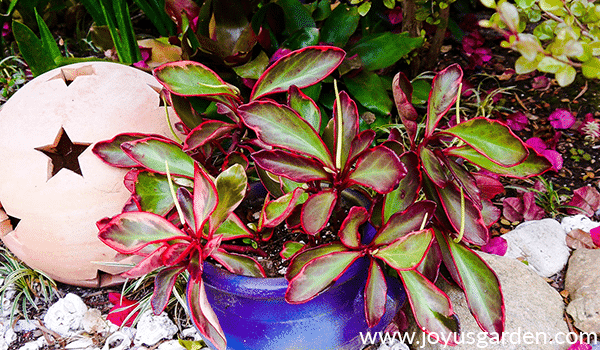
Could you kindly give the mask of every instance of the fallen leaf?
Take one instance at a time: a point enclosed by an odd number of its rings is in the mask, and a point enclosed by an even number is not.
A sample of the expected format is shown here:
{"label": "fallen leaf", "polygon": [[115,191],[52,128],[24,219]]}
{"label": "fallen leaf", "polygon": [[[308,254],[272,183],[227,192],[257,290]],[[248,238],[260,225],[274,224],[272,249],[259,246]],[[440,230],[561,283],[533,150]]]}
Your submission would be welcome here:
{"label": "fallen leaf", "polygon": [[503,256],[506,254],[507,248],[507,241],[502,237],[492,237],[486,245],[482,246],[481,249],[482,251],[487,253],[492,254]]}
{"label": "fallen leaf", "polygon": [[[572,199],[567,205],[574,206],[580,208],[585,211],[588,216],[593,216],[596,211],[600,208],[600,194],[596,188],[589,186],[585,186],[574,190]],[[568,209],[568,214],[581,214],[581,211],[574,209]]]}
{"label": "fallen leaf", "polygon": [[[124,297],[119,293],[109,293],[108,296],[110,302],[114,305],[108,313],[107,320],[118,326],[126,326],[130,327],[133,323],[134,320],[137,316],[140,310],[134,311],[139,303],[136,301],[130,300]],[[134,312],[131,316],[129,315]]]}
{"label": "fallen leaf", "polygon": [[600,226],[590,230],[590,235],[594,244],[598,247],[600,247]]}
{"label": "fallen leaf", "polygon": [[595,244],[589,232],[587,232],[580,229],[575,229],[567,233],[566,240],[566,245],[572,249],[578,249],[583,248],[590,249],[594,249],[596,245]]}
{"label": "fallen leaf", "polygon": [[576,343],[571,345],[568,349],[569,350],[591,350],[593,349],[591,345],[590,344],[582,343],[579,341]]}

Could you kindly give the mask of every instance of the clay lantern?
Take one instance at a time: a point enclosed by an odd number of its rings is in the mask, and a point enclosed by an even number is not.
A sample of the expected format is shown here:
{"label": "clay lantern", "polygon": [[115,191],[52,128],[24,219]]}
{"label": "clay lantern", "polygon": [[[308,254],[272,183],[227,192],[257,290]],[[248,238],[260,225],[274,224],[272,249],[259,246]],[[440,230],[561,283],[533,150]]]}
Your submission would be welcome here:
{"label": "clay lantern", "polygon": [[139,132],[160,134],[171,137],[164,107],[157,91],[159,85],[151,75],[134,68],[115,63],[91,62],[65,66],[46,73],[29,82],[5,103],[0,111],[0,228],[4,244],[18,257],[31,267],[41,270],[57,281],[80,286],[102,286],[115,283],[117,274],[127,269],[105,263],[128,263],[112,249],[104,245],[97,237],[96,221],[120,213],[130,194],[123,185],[124,170],[106,165],[91,152],[95,142],[110,139],[121,132]]}

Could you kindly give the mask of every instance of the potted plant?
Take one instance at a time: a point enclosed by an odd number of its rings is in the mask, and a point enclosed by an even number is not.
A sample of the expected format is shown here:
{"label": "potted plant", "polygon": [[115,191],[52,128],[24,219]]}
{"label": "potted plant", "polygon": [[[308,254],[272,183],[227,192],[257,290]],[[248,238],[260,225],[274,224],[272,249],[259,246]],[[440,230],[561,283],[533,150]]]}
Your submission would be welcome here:
{"label": "potted plant", "polygon": [[[481,246],[489,240],[488,228],[496,219],[489,199],[503,187],[493,177],[474,171],[483,169],[500,175],[525,177],[540,174],[551,167],[548,162],[518,139],[504,124],[479,117],[440,131],[437,126],[457,99],[462,73],[457,65],[450,66],[435,77],[423,122],[412,105],[410,82],[400,73],[394,80],[393,91],[401,122],[384,135],[369,129],[361,130],[357,106],[346,93],[335,90],[331,120],[324,116],[315,99],[302,92],[332,74],[345,58],[343,49],[320,45],[293,51],[273,63],[256,81],[245,102],[240,90],[200,63],[190,61],[170,62],[153,71],[179,116],[186,139],[178,143],[157,135],[121,134],[93,146],[95,154],[112,166],[132,168],[124,180],[133,195],[121,214],[98,221],[100,239],[121,254],[140,255],[141,261],[123,276],[136,277],[158,269],[151,305],[157,314],[163,310],[177,276],[188,272],[187,300],[192,321],[213,348],[262,348],[266,346],[316,348],[301,335],[301,329],[335,338],[331,343],[317,343],[320,348],[356,348],[358,332],[384,327],[393,316],[405,292],[418,325],[444,343],[453,344],[458,340],[458,323],[447,296],[433,284],[442,263],[465,292],[469,305],[482,330],[501,334],[504,326],[504,310],[499,283],[493,272],[469,246]],[[276,256],[287,263],[274,268],[286,278],[266,278],[265,266]],[[286,323],[299,325],[265,333],[279,316]],[[363,321],[353,328],[340,320],[356,322],[356,310]],[[333,312],[334,316],[311,321],[309,317]],[[263,304],[248,303],[248,295],[262,299]],[[280,301],[274,300],[274,290],[281,290]],[[249,177],[261,184],[248,186]],[[292,308],[284,308],[283,298]]]}

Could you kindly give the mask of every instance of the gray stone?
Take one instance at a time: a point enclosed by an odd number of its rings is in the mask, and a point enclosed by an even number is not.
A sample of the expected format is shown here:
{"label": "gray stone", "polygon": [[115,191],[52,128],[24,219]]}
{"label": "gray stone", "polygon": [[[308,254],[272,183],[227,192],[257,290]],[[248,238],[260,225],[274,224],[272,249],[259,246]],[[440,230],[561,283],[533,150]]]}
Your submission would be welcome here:
{"label": "gray stone", "polygon": [[47,328],[65,337],[70,335],[81,328],[81,322],[88,308],[80,297],[72,293],[69,293],[63,298],[59,300],[49,308],[44,318],[44,323]]}
{"label": "gray stone", "polygon": [[166,313],[163,313],[157,316],[153,314],[151,310],[148,310],[141,315],[137,326],[137,330],[134,341],[134,345],[144,345],[151,346],[164,339],[172,339],[174,335],[178,332],[177,326],[171,321]]}
{"label": "gray stone", "polygon": [[600,270],[597,268],[600,263],[600,250],[596,249],[576,249],[571,257],[567,271],[565,281],[565,289],[570,293],[571,301],[567,307],[567,313],[573,317],[575,327],[584,332],[593,333],[600,333]]}
{"label": "gray stone", "polygon": [[457,287],[440,282],[440,288],[448,294],[455,312],[460,320],[462,336],[462,342],[455,347],[450,348],[437,343],[433,344],[427,341],[423,344],[423,333],[411,322],[410,334],[414,332],[415,338],[418,342],[413,344],[413,349],[436,350],[440,349],[467,350],[478,348],[484,348],[494,350],[565,350],[570,346],[564,340],[569,330],[563,318],[564,304],[561,296],[538,275],[524,264],[514,259],[501,256],[479,253],[496,273],[500,281],[503,293],[506,313],[505,332],[500,342],[494,342],[484,334],[477,324],[469,310],[463,292]]}
{"label": "gray stone", "polygon": [[593,221],[586,216],[581,214],[568,217],[564,217],[561,222],[561,226],[564,228],[567,233],[575,229],[580,229],[584,231],[589,233],[591,229],[600,226],[600,223]]}
{"label": "gray stone", "polygon": [[530,267],[543,277],[549,277],[561,271],[568,261],[570,254],[570,250],[566,244],[566,232],[560,224],[555,219],[544,219],[525,222],[519,225],[513,230],[503,235],[507,242],[507,253],[503,256],[527,261]]}

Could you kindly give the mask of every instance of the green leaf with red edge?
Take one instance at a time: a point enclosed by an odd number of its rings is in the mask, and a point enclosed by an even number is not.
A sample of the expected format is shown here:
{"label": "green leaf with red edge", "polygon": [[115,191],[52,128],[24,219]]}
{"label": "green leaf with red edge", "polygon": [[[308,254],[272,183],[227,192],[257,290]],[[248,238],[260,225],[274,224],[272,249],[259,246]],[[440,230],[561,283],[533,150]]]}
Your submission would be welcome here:
{"label": "green leaf with red edge", "polygon": [[379,248],[376,252],[371,255],[382,260],[388,265],[397,271],[413,269],[422,261],[431,244],[433,236],[433,229],[424,229],[426,230],[412,232],[397,239],[393,243]]}
{"label": "green leaf with red edge", "polygon": [[453,64],[448,67],[437,74],[433,80],[427,108],[427,116],[425,138],[429,138],[433,133],[438,124],[441,119],[448,111],[455,102],[458,94],[459,85],[461,84],[463,75],[462,70],[458,64]]}
{"label": "green leaf with red edge", "polygon": [[365,186],[379,193],[386,193],[392,191],[399,182],[406,174],[406,169],[396,154],[388,148],[384,146],[377,146],[365,152],[359,157],[353,170],[348,176],[348,180],[353,183]]}
{"label": "green leaf with red edge", "polygon": [[336,69],[341,63],[345,56],[345,52],[341,49],[331,46],[313,46],[294,51],[282,57],[265,71],[257,81],[251,93],[251,100],[257,99],[268,94],[287,91],[292,85],[302,88],[315,84],[324,79]]}
{"label": "green leaf with red edge", "polygon": [[173,288],[179,275],[185,270],[185,266],[174,266],[172,267],[168,267],[158,272],[154,280],[154,291],[151,300],[151,306],[154,313],[158,315],[164,311],[169,300]]}
{"label": "green leaf with red edge", "polygon": [[466,299],[470,309],[481,329],[490,334],[495,333],[500,336],[504,330],[505,312],[502,293],[499,280],[495,274],[491,269],[476,253],[462,244],[458,244],[444,236],[440,232],[436,232],[436,237],[443,252],[444,263],[446,266],[453,265],[461,286],[465,293]]}
{"label": "green leaf with red edge", "polygon": [[500,122],[482,117],[474,118],[442,131],[440,133],[454,136],[462,140],[477,152],[482,154],[491,161],[502,166],[513,166],[519,164],[527,158],[528,154],[528,150],[522,141],[504,124]]}
{"label": "green leaf with red edge", "polygon": [[193,196],[189,190],[184,187],[180,187],[176,193],[177,200],[183,213],[185,221],[189,227],[193,230],[195,229],[194,211],[193,200]]}
{"label": "green leaf with red edge", "polygon": [[218,197],[218,203],[215,209],[210,216],[210,224],[211,230],[216,230],[229,216],[238,206],[242,201],[245,195],[247,186],[247,178],[245,170],[243,166],[239,164],[235,164],[220,173],[215,180],[215,184]]}
{"label": "green leaf with red edge", "polygon": [[435,239],[434,239],[423,261],[417,266],[415,270],[422,274],[426,278],[431,281],[435,283],[439,275],[440,271],[440,267],[442,263],[442,256],[439,245]]}
{"label": "green leaf with red edge", "polygon": [[410,151],[401,155],[400,159],[407,169],[407,173],[400,181],[397,188],[385,195],[383,205],[383,218],[382,222],[387,222],[392,215],[398,212],[406,210],[417,199],[421,185],[421,179],[422,175],[420,169],[420,164],[418,156],[414,152]]}
{"label": "green leaf with red edge", "polygon": [[289,192],[275,200],[269,201],[265,206],[261,214],[263,218],[261,222],[263,227],[275,227],[282,223],[287,218],[297,205],[305,202],[308,196],[302,188],[296,188],[293,192]]}
{"label": "green leaf with red edge", "polygon": [[192,130],[187,136],[182,149],[187,152],[192,151],[224,136],[230,133],[238,127],[235,124],[227,123],[215,120],[210,120],[202,123]]}
{"label": "green leaf with red edge", "polygon": [[334,283],[363,253],[359,251],[345,251],[330,253],[326,255],[318,257],[308,262],[296,276],[289,281],[288,288],[285,295],[286,301],[293,304],[298,303],[302,303],[312,299]]}
{"label": "green leaf with red edge", "polygon": [[504,167],[493,162],[469,146],[465,145],[464,146],[451,148],[444,150],[446,154],[462,158],[491,172],[504,176],[523,179],[539,175],[551,169],[552,165],[548,160],[548,159],[538,154],[533,150],[529,148],[529,156],[521,163],[515,166],[508,167]]}
{"label": "green leaf with red edge", "polygon": [[135,266],[127,271],[121,274],[122,277],[127,278],[137,278],[145,275],[163,266],[162,256],[164,252],[168,250],[168,244],[163,244],[147,256]]}
{"label": "green leaf with red edge", "polygon": [[[169,183],[166,176],[150,172],[142,171],[137,174],[135,185],[135,192],[139,197],[139,201],[141,211],[151,212],[163,216],[167,214],[175,205],[173,197],[170,191]],[[180,186],[173,184],[174,190],[177,191]]]}
{"label": "green leaf with red edge", "polygon": [[[347,161],[351,154],[351,148],[352,142],[358,134],[359,130],[359,119],[358,110],[356,104],[348,95],[344,90],[339,95],[341,111],[341,126],[338,122],[338,113],[337,98],[334,102],[333,110],[334,130],[334,144],[336,148],[335,154],[335,158],[339,152],[341,158],[338,163],[342,165],[342,172],[351,166]],[[340,152],[336,149],[340,147]]]}
{"label": "green leaf with red edge", "polygon": [[248,104],[240,106],[238,110],[243,122],[251,129],[255,131],[260,141],[272,146],[281,148],[316,158],[324,164],[332,169],[334,168],[332,156],[314,128],[293,110],[284,105],[280,105],[272,101],[255,101]]}
{"label": "green leaf with red edge", "polygon": [[216,235],[222,235],[224,240],[230,240],[249,237],[247,238],[254,237],[253,233],[235,213],[230,213],[227,219],[218,227],[214,233]]}
{"label": "green leaf with red edge", "polygon": [[367,220],[369,218],[369,214],[365,208],[361,207],[354,206],[349,210],[348,214],[342,223],[339,230],[338,234],[342,243],[349,248],[359,248],[361,244],[361,236],[359,230],[360,226],[364,224]]}
{"label": "green leaf with red edge", "polygon": [[191,319],[193,323],[204,338],[210,342],[215,347],[219,350],[226,350],[226,341],[224,333],[212,308],[210,305],[206,295],[204,284],[201,278],[190,278],[186,291],[186,297]]}
{"label": "green leaf with red edge", "polygon": [[284,261],[289,259],[302,249],[305,245],[306,244],[298,242],[292,241],[288,241],[283,244],[283,247],[279,254],[280,256]]}
{"label": "green leaf with red edge", "polygon": [[435,154],[433,151],[425,147],[421,147],[419,153],[420,157],[425,173],[430,180],[438,187],[445,188],[449,180],[448,178],[447,169],[443,168],[442,162]]}
{"label": "green leaf with red edge", "polygon": [[324,164],[313,159],[281,150],[262,150],[253,154],[252,156],[256,164],[259,167],[275,175],[284,177],[297,182],[305,182],[323,180],[328,180],[332,176],[325,169]]}
{"label": "green leaf with red edge", "polygon": [[187,96],[196,96],[213,97],[222,100],[219,96],[225,96],[236,100],[240,100],[240,93],[237,88],[227,83],[222,79],[213,71],[201,63],[190,61],[178,61],[164,64],[156,68],[153,72],[156,79],[170,92],[178,95]]}
{"label": "green leaf with red edge", "polygon": [[468,196],[476,207],[481,210],[482,208],[482,200],[480,194],[480,190],[477,184],[475,177],[467,170],[463,166],[459,164],[453,159],[445,159],[447,168],[458,185],[464,189],[464,193]]}
{"label": "green leaf with red edge", "polygon": [[349,160],[346,164],[353,164],[356,158],[358,157],[366,150],[370,147],[376,135],[375,131],[371,130],[372,129],[367,129],[357,135],[351,143],[350,154],[348,158]]}
{"label": "green leaf with red edge", "polygon": [[252,258],[247,256],[228,252],[222,248],[219,248],[210,255],[212,257],[230,272],[239,275],[254,277],[266,277],[263,267],[258,262]]}
{"label": "green leaf with red edge", "polygon": [[[464,234],[463,239],[468,242],[480,246],[485,245],[489,239],[489,232],[482,218],[481,213],[468,197],[465,196],[464,201],[465,212],[464,219]],[[461,192],[451,185],[443,189],[436,187],[436,192],[446,216],[456,233],[460,232],[462,219],[461,214]]]}
{"label": "green leaf with red edge", "polygon": [[297,275],[308,262],[320,257],[333,253],[339,252],[343,252],[349,250],[342,244],[336,242],[315,247],[304,250],[297,255],[292,259],[288,268],[285,276],[288,281],[292,279],[297,276]]}
{"label": "green leaf with red edge", "polygon": [[122,143],[121,147],[126,154],[140,165],[149,170],[165,175],[166,171],[165,161],[169,166],[169,172],[173,175],[178,175],[186,177],[193,178],[194,160],[184,152],[179,145],[156,138],[147,138],[143,139]]}
{"label": "green leaf with red edge", "polygon": [[371,328],[377,325],[384,314],[386,309],[385,305],[387,300],[387,283],[385,279],[384,272],[375,259],[370,259],[369,271],[364,293],[365,310],[365,314],[368,327]]}
{"label": "green leaf with red edge", "polygon": [[326,226],[328,222],[337,200],[337,193],[331,190],[326,190],[315,194],[309,197],[302,207],[301,216],[301,224],[307,234],[314,235],[322,230]]}
{"label": "green leaf with red edge", "polygon": [[159,247],[158,243],[170,241],[186,241],[188,238],[185,233],[180,230],[167,220],[161,216],[152,213],[144,212],[126,212],[113,217],[107,224],[103,226],[98,234],[99,239],[104,243],[120,253],[125,254],[144,253],[148,254],[155,249]]}
{"label": "green leaf with red edge", "polygon": [[413,89],[411,84],[407,77],[401,72],[394,77],[392,84],[392,88],[395,104],[399,115],[408,135],[411,145],[413,145],[416,137],[418,124],[417,120],[419,116],[416,110],[412,104],[412,93]]}
{"label": "green leaf with red edge", "polygon": [[415,203],[405,210],[405,211],[394,214],[378,232],[371,243],[374,245],[379,245],[390,244],[397,239],[406,235],[412,232],[421,230],[425,225],[432,219],[436,206],[434,202],[426,200],[423,200]]}
{"label": "green leaf with red edge", "polygon": [[267,277],[263,268],[258,262],[249,256],[231,253],[222,248],[219,248],[209,255],[226,268],[230,272],[239,275],[253,277]]}
{"label": "green leaf with red edge", "polygon": [[153,138],[169,140],[160,135],[133,133],[122,133],[124,134],[119,134],[109,140],[96,142],[91,151],[103,161],[108,164],[115,167],[136,167],[140,165],[128,156],[121,148],[121,144],[128,142],[152,137]]}
{"label": "green leaf with red edge", "polygon": [[320,130],[322,121],[320,109],[319,109],[314,101],[300,90],[297,86],[290,86],[288,96],[288,103],[289,107],[293,109],[304,119],[316,130]]}
{"label": "green leaf with red edge", "polygon": [[[195,231],[199,238],[203,235],[203,230],[205,223],[209,221],[210,216],[216,209],[219,201],[217,189],[211,177],[202,169],[196,164],[194,164],[195,175],[194,178],[194,191],[193,198]],[[209,227],[209,232],[216,228]]]}
{"label": "green leaf with red edge", "polygon": [[449,340],[447,345],[455,345],[459,339],[459,324],[453,310],[448,296],[431,282],[425,278],[418,272],[412,270],[407,271],[400,271],[399,273],[407,294],[417,325],[424,331],[435,338],[442,343],[445,340]]}
{"label": "green leaf with red edge", "polygon": [[178,264],[182,261],[189,257],[190,252],[196,247],[188,242],[185,243],[178,243],[169,245],[166,251],[164,251],[161,257],[163,266],[174,266]]}

